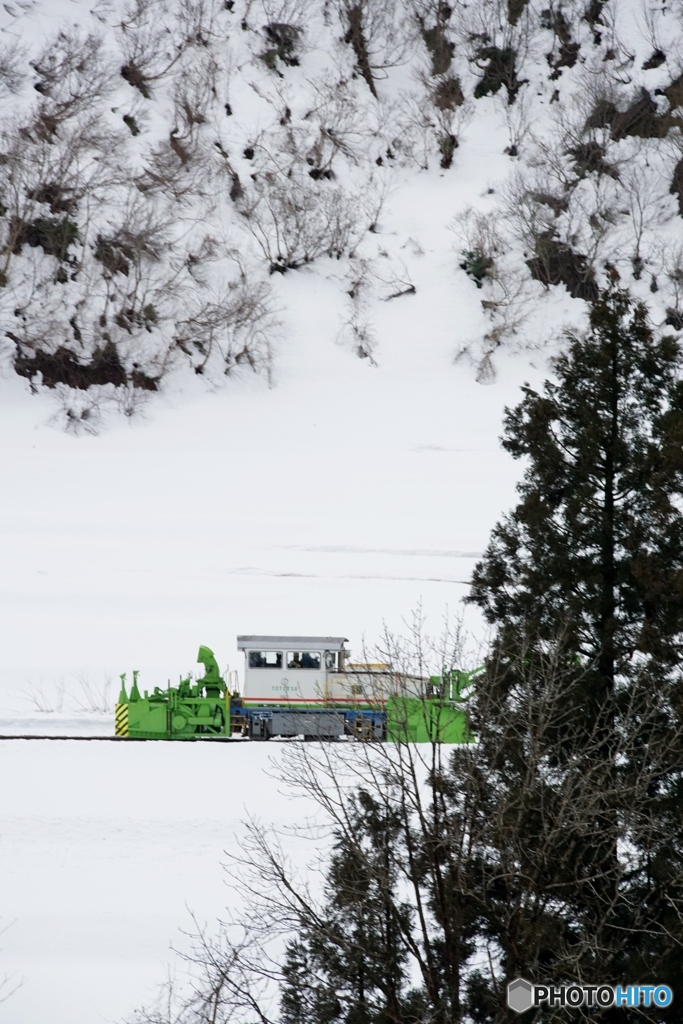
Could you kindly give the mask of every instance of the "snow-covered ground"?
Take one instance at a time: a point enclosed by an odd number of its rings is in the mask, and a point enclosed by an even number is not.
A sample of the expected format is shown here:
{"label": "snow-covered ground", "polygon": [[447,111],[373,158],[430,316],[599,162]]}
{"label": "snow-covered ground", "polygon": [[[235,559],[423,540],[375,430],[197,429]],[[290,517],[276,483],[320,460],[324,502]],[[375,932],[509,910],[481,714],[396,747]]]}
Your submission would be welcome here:
{"label": "snow-covered ground", "polygon": [[[278,745],[239,744],[91,743],[22,740],[0,744],[0,770],[3,780],[0,831],[0,901],[2,909],[0,975],[11,974],[7,989],[20,985],[0,1009],[0,1019],[7,1024],[96,1024],[121,1020],[141,1003],[152,1003],[174,957],[169,947],[188,948],[185,932],[207,923],[211,927],[224,908],[237,906],[230,876],[224,870],[225,852],[233,848],[245,807],[279,826],[302,814],[301,804],[277,795],[278,785],[265,771],[278,754]],[[291,846],[303,858],[312,856],[311,848]]]}

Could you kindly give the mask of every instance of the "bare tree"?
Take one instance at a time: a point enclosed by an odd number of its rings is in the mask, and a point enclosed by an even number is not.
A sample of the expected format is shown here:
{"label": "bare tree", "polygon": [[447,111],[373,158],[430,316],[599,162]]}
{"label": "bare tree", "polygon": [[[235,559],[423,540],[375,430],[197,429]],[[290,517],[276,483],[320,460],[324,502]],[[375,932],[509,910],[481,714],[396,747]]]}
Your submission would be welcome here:
{"label": "bare tree", "polygon": [[[17,978],[16,974],[0,976],[0,1004],[7,1002],[22,984],[22,980]],[[12,922],[0,929],[0,936],[10,927]]]}
{"label": "bare tree", "polygon": [[411,25],[405,21],[401,5],[392,0],[334,0],[345,31],[344,41],[352,47],[356,60],[356,67],[368,86],[373,96],[377,98],[376,82],[380,74],[390,67],[402,62],[405,58],[411,34]]}
{"label": "bare tree", "polygon": [[115,86],[115,67],[105,48],[103,37],[95,35],[82,35],[76,30],[59,32],[30,64],[40,79],[34,87],[42,97],[37,109],[37,120],[42,126],[44,132],[54,135],[60,124],[87,111],[91,111],[94,103],[110,95]]}
{"label": "bare tree", "polygon": [[20,89],[26,77],[25,67],[27,55],[26,51],[15,42],[7,42],[0,47],[0,97],[16,94]]}
{"label": "bare tree", "polygon": [[481,291],[481,307],[492,325],[480,338],[464,343],[456,353],[456,359],[466,359],[474,362],[479,382],[488,382],[495,379],[495,355],[501,346],[510,343],[532,312],[533,306],[532,287],[527,275],[510,257],[511,245],[495,212],[485,213],[467,207],[456,217],[450,227],[458,239],[459,267],[469,275]]}
{"label": "bare tree", "polygon": [[203,374],[214,361],[226,375],[237,366],[245,364],[255,370],[264,369],[270,376],[273,350],[272,339],[277,326],[268,288],[264,282],[254,282],[238,264],[238,274],[222,294],[214,294],[194,302],[187,314],[175,323],[174,344],[192,358],[195,372]]}
{"label": "bare tree", "polygon": [[339,186],[326,182],[317,182],[308,177],[286,176],[277,171],[267,171],[255,181],[252,189],[240,202],[239,208],[247,228],[255,240],[271,271],[283,272],[309,263],[323,255],[339,258],[352,250],[370,225],[363,222],[363,205]]}
{"label": "bare tree", "polygon": [[662,227],[669,213],[666,197],[668,183],[659,177],[659,189],[657,185],[657,175],[652,166],[644,168],[638,161],[633,161],[621,175],[622,186],[629,210],[628,226],[631,245],[631,250],[627,257],[631,262],[634,278],[638,281],[650,259],[658,229]]}
{"label": "bare tree", "polygon": [[124,63],[120,70],[121,76],[147,99],[151,98],[152,85],[163,80],[181,60],[189,48],[206,46],[214,32],[218,6],[217,0],[182,0],[177,4],[171,4],[166,0],[131,0],[125,9],[120,26],[121,32],[119,37]]}

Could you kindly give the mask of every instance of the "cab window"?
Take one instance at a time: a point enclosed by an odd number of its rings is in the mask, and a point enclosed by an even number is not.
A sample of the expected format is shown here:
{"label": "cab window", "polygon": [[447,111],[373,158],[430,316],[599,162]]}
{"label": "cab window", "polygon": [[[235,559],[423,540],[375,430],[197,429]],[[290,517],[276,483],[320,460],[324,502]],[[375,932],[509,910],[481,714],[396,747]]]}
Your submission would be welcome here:
{"label": "cab window", "polygon": [[305,652],[287,652],[287,669],[314,669],[319,670],[321,665],[321,656],[320,652]]}
{"label": "cab window", "polygon": [[281,669],[283,660],[282,652],[268,651],[249,651],[249,668],[253,669],[268,668]]}
{"label": "cab window", "polygon": [[338,667],[337,662],[337,652],[326,651],[324,656],[325,658],[325,666],[328,671],[336,671]]}

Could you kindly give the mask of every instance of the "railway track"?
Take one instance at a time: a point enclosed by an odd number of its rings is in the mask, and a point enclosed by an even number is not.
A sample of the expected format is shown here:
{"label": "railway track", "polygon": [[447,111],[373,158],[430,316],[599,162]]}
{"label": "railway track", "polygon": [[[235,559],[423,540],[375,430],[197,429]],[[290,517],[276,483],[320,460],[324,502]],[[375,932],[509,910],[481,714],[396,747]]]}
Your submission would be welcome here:
{"label": "railway track", "polygon": [[[151,740],[139,737],[95,736],[85,736],[81,735],[73,736],[43,735],[32,735],[0,735],[0,741],[8,741],[23,740],[35,741],[39,740],[60,741],[99,742],[111,742],[124,743],[141,742],[175,742],[175,740],[160,738]],[[230,737],[189,737],[184,741],[208,743],[215,742],[224,744],[232,742]]]}

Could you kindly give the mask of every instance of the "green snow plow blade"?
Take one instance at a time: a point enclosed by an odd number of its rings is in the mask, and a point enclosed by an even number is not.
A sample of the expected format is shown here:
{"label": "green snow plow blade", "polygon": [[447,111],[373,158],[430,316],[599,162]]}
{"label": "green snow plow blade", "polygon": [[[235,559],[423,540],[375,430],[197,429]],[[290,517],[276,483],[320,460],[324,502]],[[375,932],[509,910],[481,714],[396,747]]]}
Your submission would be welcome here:
{"label": "green snow plow blade", "polygon": [[201,646],[196,660],[205,667],[205,675],[196,681],[189,677],[180,680],[179,685],[162,690],[157,686],[151,695],[146,691],[141,696],[137,683],[138,672],[134,672],[130,695],[126,695],[125,674],[121,676],[122,686],[116,709],[116,736],[146,739],[193,739],[205,736],[230,736],[230,697],[214,656],[208,647]]}
{"label": "green snow plow blade", "polygon": [[395,742],[426,743],[436,742],[461,744],[474,742],[474,737],[468,726],[465,699],[462,695],[463,691],[472,685],[474,678],[482,671],[482,667],[466,672],[444,667],[441,676],[431,676],[429,680],[431,695],[423,697],[395,696],[387,700],[387,740]]}
{"label": "green snow plow blade", "polygon": [[390,698],[387,703],[387,740],[395,742],[425,743],[429,742],[452,743],[472,743],[473,737],[468,727],[465,713],[462,707],[437,700],[427,700],[399,696]]}

